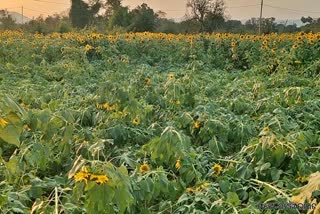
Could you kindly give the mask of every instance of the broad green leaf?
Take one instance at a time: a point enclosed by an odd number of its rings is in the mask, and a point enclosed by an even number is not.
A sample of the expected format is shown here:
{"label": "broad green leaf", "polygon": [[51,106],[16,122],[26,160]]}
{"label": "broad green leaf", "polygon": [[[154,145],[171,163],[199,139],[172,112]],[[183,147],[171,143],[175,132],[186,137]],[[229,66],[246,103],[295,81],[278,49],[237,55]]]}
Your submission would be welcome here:
{"label": "broad green leaf", "polygon": [[220,188],[223,193],[227,193],[230,189],[230,182],[227,180],[220,180],[219,183]]}
{"label": "broad green leaf", "polygon": [[227,198],[226,200],[227,202],[233,204],[231,205],[236,206],[240,205],[240,201],[238,195],[234,192],[228,192],[227,194]]}

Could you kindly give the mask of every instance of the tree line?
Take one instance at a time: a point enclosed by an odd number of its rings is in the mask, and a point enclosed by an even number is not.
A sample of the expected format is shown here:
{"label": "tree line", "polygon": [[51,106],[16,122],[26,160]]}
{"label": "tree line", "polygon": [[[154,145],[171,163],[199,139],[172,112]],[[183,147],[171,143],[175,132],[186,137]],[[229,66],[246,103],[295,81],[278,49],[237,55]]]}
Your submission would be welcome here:
{"label": "tree line", "polygon": [[[166,18],[166,14],[161,11],[155,11],[144,3],[131,10],[127,6],[123,6],[122,0],[89,0],[88,2],[81,0],[71,0],[71,7],[68,13],[51,15],[45,18],[42,15],[22,26],[15,23],[11,17],[4,17],[0,19],[1,24],[0,29],[7,30],[23,29],[27,31],[40,33],[65,32],[84,29],[90,29],[95,31],[104,33],[123,32],[153,32],[176,33],[222,32],[241,33],[257,33],[260,19],[256,18],[252,18],[243,23],[239,20],[233,20],[228,18],[226,14],[225,0],[189,0],[186,6],[188,11],[183,20],[178,22],[172,19]],[[302,17],[301,20],[305,25],[300,28],[295,24],[288,25],[287,23],[277,23],[274,17],[262,18],[261,23],[262,33],[270,33],[274,32],[283,33],[302,31],[311,31],[316,32],[320,30],[320,19],[314,19],[310,17]]]}

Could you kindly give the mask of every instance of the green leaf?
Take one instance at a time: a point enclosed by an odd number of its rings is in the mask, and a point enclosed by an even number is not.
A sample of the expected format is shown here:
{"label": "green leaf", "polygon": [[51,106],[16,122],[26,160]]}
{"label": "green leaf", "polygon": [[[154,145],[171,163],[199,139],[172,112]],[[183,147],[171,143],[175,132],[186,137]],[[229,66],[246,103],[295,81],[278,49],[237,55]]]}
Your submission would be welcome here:
{"label": "green leaf", "polygon": [[6,127],[4,128],[0,128],[0,138],[6,142],[10,144],[16,145],[18,148],[20,145],[20,141],[19,139],[23,129],[22,123],[20,118],[16,113],[12,112],[10,112],[5,118],[8,123]]}
{"label": "green leaf", "polygon": [[223,193],[225,193],[229,191],[230,189],[230,182],[227,180],[220,180],[219,183],[220,188]]}
{"label": "green leaf", "polygon": [[85,206],[87,210],[88,214],[93,214],[97,213],[106,214],[110,214],[114,213],[114,209],[113,208],[110,204],[114,198],[115,192],[112,188],[105,184],[104,185],[100,185],[94,184],[94,185],[86,194],[86,201]]}
{"label": "green leaf", "polygon": [[234,192],[229,192],[227,193],[227,197],[226,201],[234,206],[236,206],[240,205],[240,201],[238,195]]}
{"label": "green leaf", "polygon": [[272,165],[276,167],[280,166],[284,160],[285,158],[285,152],[283,148],[279,146],[280,147],[278,147],[273,151],[272,152]]}
{"label": "green leaf", "polygon": [[0,138],[4,141],[10,144],[16,145],[18,148],[20,145],[20,140],[19,140],[22,130],[22,128],[16,127],[12,125],[8,125],[3,129],[0,128]]}
{"label": "green leaf", "polygon": [[0,208],[7,204],[8,200],[8,196],[4,195],[0,195]]}
{"label": "green leaf", "polygon": [[124,188],[117,189],[114,196],[114,200],[117,205],[119,209],[119,213],[124,213],[127,207],[128,208],[132,203],[133,205],[134,200],[133,196],[131,194],[128,190]]}
{"label": "green leaf", "polygon": [[283,172],[282,170],[279,170],[275,168],[272,168],[270,173],[271,173],[272,180],[274,181],[278,181],[279,180],[281,175]]}

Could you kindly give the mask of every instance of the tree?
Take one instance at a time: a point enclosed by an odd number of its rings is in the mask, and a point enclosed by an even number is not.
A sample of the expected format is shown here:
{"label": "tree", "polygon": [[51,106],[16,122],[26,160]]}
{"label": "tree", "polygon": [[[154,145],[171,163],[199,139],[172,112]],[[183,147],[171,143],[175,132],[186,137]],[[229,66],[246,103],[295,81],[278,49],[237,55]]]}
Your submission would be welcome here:
{"label": "tree", "polygon": [[2,30],[14,30],[18,27],[17,26],[14,19],[10,16],[12,15],[8,15],[7,17],[0,18],[0,22],[1,26],[0,24]]}
{"label": "tree", "polygon": [[224,24],[224,30],[227,32],[238,33],[242,33],[243,31],[243,26],[241,22],[242,21],[236,20],[227,20]]}
{"label": "tree", "polygon": [[90,24],[94,17],[99,11],[102,5],[101,4],[99,1],[95,1],[92,5],[90,5],[81,0],[71,0],[71,7],[69,15],[71,20],[71,22],[74,27],[83,28],[88,25]]}
{"label": "tree", "polygon": [[129,13],[129,9],[128,7],[124,7],[120,6],[120,7],[113,11],[113,12],[110,18],[109,16],[108,22],[108,26],[110,30],[111,29],[114,27],[118,27],[127,28],[130,24],[131,14]]}
{"label": "tree", "polygon": [[309,16],[310,17],[302,17],[301,20],[304,24],[307,23],[312,24],[313,22],[313,18]]}
{"label": "tree", "polygon": [[155,13],[147,4],[143,3],[142,5],[137,7],[133,10],[131,11],[132,21],[129,29],[135,32],[154,31],[156,26],[157,19],[157,15]]}
{"label": "tree", "polygon": [[192,19],[196,20],[200,25],[200,31],[212,31],[216,29],[223,24],[225,19],[224,17],[225,9],[225,5],[224,0],[190,0],[187,4],[187,9],[188,7],[191,11],[191,15]]}
{"label": "tree", "polygon": [[122,3],[121,5],[122,0],[106,0],[106,3],[105,1],[104,6],[106,10],[106,16],[108,17],[112,16],[115,11],[121,8],[122,8]]}
{"label": "tree", "polygon": [[[275,18],[273,17],[269,18],[262,18],[261,23],[261,32],[264,33],[269,33],[274,32],[276,31],[276,27]],[[246,21],[245,26],[246,30],[250,32],[251,33],[256,33],[257,30],[259,25],[259,19],[257,18],[251,18],[250,20]]]}

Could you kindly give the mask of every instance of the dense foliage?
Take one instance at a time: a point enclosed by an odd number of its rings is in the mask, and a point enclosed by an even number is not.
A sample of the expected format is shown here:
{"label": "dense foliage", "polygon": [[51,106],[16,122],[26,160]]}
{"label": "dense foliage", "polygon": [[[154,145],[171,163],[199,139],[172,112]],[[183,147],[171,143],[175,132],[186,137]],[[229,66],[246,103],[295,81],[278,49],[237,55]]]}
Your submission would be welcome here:
{"label": "dense foliage", "polygon": [[[93,34],[84,35],[75,33],[42,35],[8,31],[0,34],[0,209],[1,213],[262,213],[261,209],[267,208],[267,202],[283,203],[312,203],[313,213],[319,213],[320,150],[320,101],[319,97],[320,85],[320,34],[274,34],[263,36],[228,34],[212,34],[180,35],[144,33],[111,35]],[[298,207],[292,205],[285,213],[299,213]],[[282,210],[269,210],[271,214]]]}

